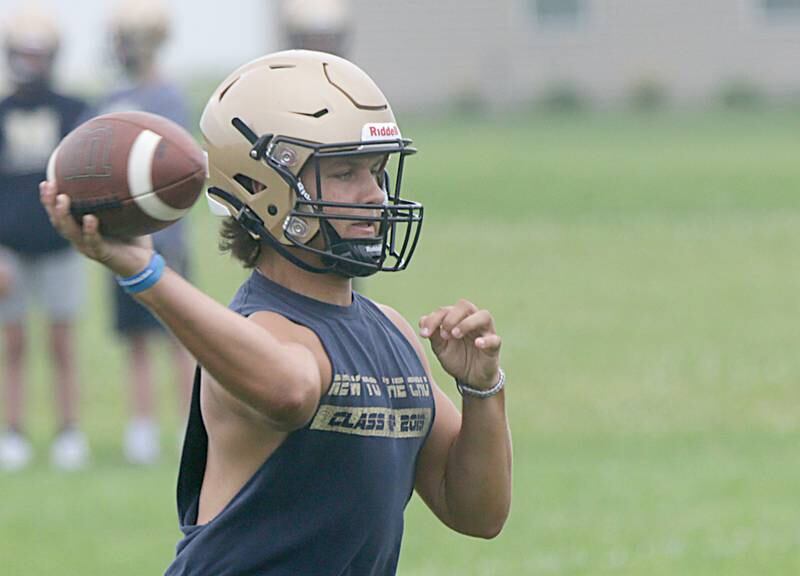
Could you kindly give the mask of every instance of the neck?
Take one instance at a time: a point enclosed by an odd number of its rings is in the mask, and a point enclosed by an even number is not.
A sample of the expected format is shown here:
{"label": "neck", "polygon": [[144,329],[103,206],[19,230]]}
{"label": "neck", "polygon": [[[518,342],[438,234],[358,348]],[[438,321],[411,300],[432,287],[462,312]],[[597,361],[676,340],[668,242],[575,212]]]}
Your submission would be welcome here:
{"label": "neck", "polygon": [[156,83],[160,78],[159,69],[153,65],[145,65],[141,69],[129,72],[129,78],[131,82],[141,85]]}
{"label": "neck", "polygon": [[324,274],[308,272],[294,265],[287,260],[271,250],[264,250],[256,267],[258,271],[271,280],[295,292],[313,299],[341,306],[349,306],[352,302],[352,280],[335,274]]}

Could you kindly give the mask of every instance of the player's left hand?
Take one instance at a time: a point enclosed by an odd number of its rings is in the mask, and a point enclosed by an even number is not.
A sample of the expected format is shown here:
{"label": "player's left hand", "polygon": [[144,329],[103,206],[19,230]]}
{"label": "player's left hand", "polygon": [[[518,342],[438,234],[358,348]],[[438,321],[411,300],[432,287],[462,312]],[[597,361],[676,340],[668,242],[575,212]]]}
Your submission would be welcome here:
{"label": "player's left hand", "polygon": [[478,309],[472,302],[463,299],[452,306],[445,306],[421,318],[419,324],[421,336],[430,340],[433,351],[445,371],[454,378],[471,387],[479,389],[488,389],[495,385],[499,378],[499,357],[502,339],[496,334],[493,317],[487,310]]}

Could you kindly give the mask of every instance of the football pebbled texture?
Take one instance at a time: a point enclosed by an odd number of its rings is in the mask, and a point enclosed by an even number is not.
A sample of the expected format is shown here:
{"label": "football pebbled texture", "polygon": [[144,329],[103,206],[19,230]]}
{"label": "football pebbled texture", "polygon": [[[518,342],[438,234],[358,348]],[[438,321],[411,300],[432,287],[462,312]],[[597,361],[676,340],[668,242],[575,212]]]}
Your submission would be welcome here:
{"label": "football pebbled texture", "polygon": [[179,125],[161,116],[149,113],[132,111],[106,114],[88,120],[66,135],[51,155],[47,169],[47,180],[56,182],[58,191],[70,197],[72,214],[79,223],[84,215],[93,214],[99,218],[101,234],[116,238],[126,238],[153,233],[175,222],[187,213],[202,192],[206,175],[205,155],[191,135]]}

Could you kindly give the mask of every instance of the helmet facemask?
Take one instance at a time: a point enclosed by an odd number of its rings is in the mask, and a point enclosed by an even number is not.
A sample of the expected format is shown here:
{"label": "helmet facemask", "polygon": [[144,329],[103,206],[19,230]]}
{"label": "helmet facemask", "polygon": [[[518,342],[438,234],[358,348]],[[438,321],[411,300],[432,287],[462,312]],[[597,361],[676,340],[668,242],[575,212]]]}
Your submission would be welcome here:
{"label": "helmet facemask", "polygon": [[[293,195],[293,206],[286,214],[281,227],[282,238],[278,238],[264,226],[264,219],[250,207],[228,193],[217,188],[209,189],[209,194],[214,195],[236,208],[235,218],[255,238],[265,241],[296,266],[317,273],[334,273],[347,277],[364,277],[379,271],[398,271],[406,268],[415,249],[421,229],[424,208],[418,203],[400,197],[405,157],[416,152],[408,139],[392,139],[322,144],[289,137],[269,134],[258,136],[239,118],[234,118],[233,125],[252,145],[250,157],[266,164],[288,185]],[[386,160],[375,178],[384,193],[383,202],[377,204],[326,200],[320,164],[328,159],[383,155]],[[342,237],[333,224],[337,221],[365,222],[372,224],[377,233],[374,237]],[[310,195],[299,176],[304,167],[310,168],[316,183],[314,196]],[[299,251],[316,255],[318,259],[301,258]],[[272,215],[279,209],[270,203],[266,210]],[[396,176],[392,187],[389,165]]]}

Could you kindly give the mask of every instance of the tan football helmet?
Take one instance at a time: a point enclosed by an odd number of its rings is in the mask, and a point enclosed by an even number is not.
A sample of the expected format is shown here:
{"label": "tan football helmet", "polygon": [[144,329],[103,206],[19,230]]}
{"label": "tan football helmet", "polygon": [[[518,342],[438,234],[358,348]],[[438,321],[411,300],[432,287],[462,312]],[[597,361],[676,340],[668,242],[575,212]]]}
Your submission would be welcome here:
{"label": "tan football helmet", "polygon": [[28,2],[19,10],[11,14],[3,24],[3,35],[10,78],[16,85],[29,84],[49,80],[60,42],[60,32],[55,18],[37,2]]}
{"label": "tan football helmet", "polygon": [[[367,74],[347,60],[321,52],[292,50],[270,54],[244,65],[224,80],[212,95],[199,122],[209,159],[209,202],[215,212],[232,215],[254,238],[264,241],[296,265],[315,272],[333,272],[348,276],[365,276],[380,270],[400,270],[406,268],[418,241],[423,213],[422,205],[399,197],[405,157],[417,151],[402,137],[385,96]],[[394,158],[394,188],[388,170],[383,171],[378,182],[386,194],[378,216],[374,204],[336,203],[326,200],[319,173],[319,160],[323,158],[383,153]],[[333,219],[375,221],[381,235],[366,239],[341,239],[329,222]],[[311,198],[299,178],[300,172],[309,161],[315,164],[317,197]],[[323,265],[313,265],[291,248],[297,248],[320,255]],[[325,211],[334,207],[347,210],[347,214]]]}
{"label": "tan football helmet", "polygon": [[169,12],[163,0],[121,0],[114,8],[109,23],[118,60],[125,70],[136,75],[152,63],[158,51],[166,41],[170,32],[171,20]]}

